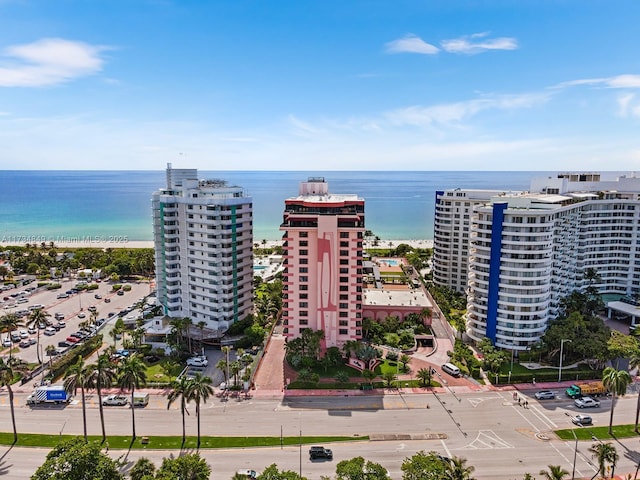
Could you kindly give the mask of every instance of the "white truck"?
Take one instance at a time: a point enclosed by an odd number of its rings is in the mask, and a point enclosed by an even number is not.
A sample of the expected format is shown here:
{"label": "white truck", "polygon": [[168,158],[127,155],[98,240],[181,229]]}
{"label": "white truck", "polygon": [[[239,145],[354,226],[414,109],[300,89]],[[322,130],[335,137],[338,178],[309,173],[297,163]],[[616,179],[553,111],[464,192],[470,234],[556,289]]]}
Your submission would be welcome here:
{"label": "white truck", "polygon": [[50,385],[48,386],[39,386],[27,397],[26,401],[27,405],[50,404],[59,404],[68,403],[71,397],[65,390],[63,385]]}

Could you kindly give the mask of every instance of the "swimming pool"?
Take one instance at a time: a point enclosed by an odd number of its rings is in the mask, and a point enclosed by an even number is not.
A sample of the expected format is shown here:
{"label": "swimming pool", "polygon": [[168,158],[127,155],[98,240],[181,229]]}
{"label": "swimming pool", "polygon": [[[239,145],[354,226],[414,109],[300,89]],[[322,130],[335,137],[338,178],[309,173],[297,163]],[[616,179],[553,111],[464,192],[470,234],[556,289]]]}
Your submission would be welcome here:
{"label": "swimming pool", "polygon": [[384,262],[389,266],[397,266],[399,265],[399,261],[394,259],[385,259]]}

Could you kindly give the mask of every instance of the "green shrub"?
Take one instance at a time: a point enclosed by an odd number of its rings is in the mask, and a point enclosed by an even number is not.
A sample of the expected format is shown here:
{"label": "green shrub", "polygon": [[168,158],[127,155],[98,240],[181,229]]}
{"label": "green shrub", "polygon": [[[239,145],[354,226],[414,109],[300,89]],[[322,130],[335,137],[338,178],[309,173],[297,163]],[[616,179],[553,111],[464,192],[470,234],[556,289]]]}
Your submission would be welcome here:
{"label": "green shrub", "polygon": [[117,291],[121,289],[122,288],[122,284],[116,284],[112,285],[112,291]]}
{"label": "green shrub", "polygon": [[130,284],[127,284],[123,285],[122,289],[125,291],[129,291],[133,288],[132,287]]}
{"label": "green shrub", "polygon": [[59,289],[63,286],[59,283],[45,283],[41,285],[39,282],[38,286],[46,286],[46,289],[49,290]]}
{"label": "green shrub", "polygon": [[53,379],[63,376],[67,369],[76,362],[79,356],[87,357],[101,347],[103,340],[103,335],[97,335],[90,338],[80,345],[68,351],[63,355],[55,360],[53,363],[48,376]]}

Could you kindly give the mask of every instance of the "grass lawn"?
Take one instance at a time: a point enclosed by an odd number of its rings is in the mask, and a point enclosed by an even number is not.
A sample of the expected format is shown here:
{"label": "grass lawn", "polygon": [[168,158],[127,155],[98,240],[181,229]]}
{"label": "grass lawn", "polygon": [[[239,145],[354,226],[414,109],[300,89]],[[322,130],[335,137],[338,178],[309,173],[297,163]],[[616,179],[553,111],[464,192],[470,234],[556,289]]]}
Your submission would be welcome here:
{"label": "grass lawn", "polygon": [[563,440],[574,440],[574,435],[580,440],[592,440],[592,435],[601,440],[612,440],[618,438],[625,438],[638,437],[639,435],[634,432],[635,425],[631,424],[632,425],[613,425],[613,436],[608,434],[609,426],[589,427],[577,427],[570,429],[555,430],[556,435]]}
{"label": "grass lawn", "polygon": [[[197,448],[197,437],[188,436],[183,447],[181,436],[158,436],[138,437],[133,443],[130,436],[106,436],[110,449],[132,449],[136,450],[147,449],[164,449]],[[279,446],[281,442],[280,437],[208,437],[202,436],[200,448],[206,449],[225,448],[238,448],[264,446]],[[21,447],[40,447],[53,448],[61,441],[82,436],[75,435],[19,434],[16,446]],[[289,445],[325,443],[368,440],[368,436],[355,436],[351,437],[343,436],[294,436],[292,437],[282,437],[282,445]],[[0,432],[0,445],[13,445],[13,433]],[[88,436],[88,441],[98,443],[102,441],[102,436]],[[142,438],[149,439],[147,444],[142,444]]]}

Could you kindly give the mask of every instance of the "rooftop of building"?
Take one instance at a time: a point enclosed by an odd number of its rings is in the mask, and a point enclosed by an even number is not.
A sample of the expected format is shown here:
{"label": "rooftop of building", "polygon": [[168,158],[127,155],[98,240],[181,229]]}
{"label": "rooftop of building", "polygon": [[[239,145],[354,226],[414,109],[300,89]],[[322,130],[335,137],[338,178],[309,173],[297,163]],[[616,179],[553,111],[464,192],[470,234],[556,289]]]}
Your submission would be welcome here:
{"label": "rooftop of building", "polygon": [[398,290],[384,287],[380,289],[363,288],[363,305],[377,305],[403,307],[416,306],[426,308],[430,308],[433,306],[424,292],[420,289],[413,289],[409,287]]}

